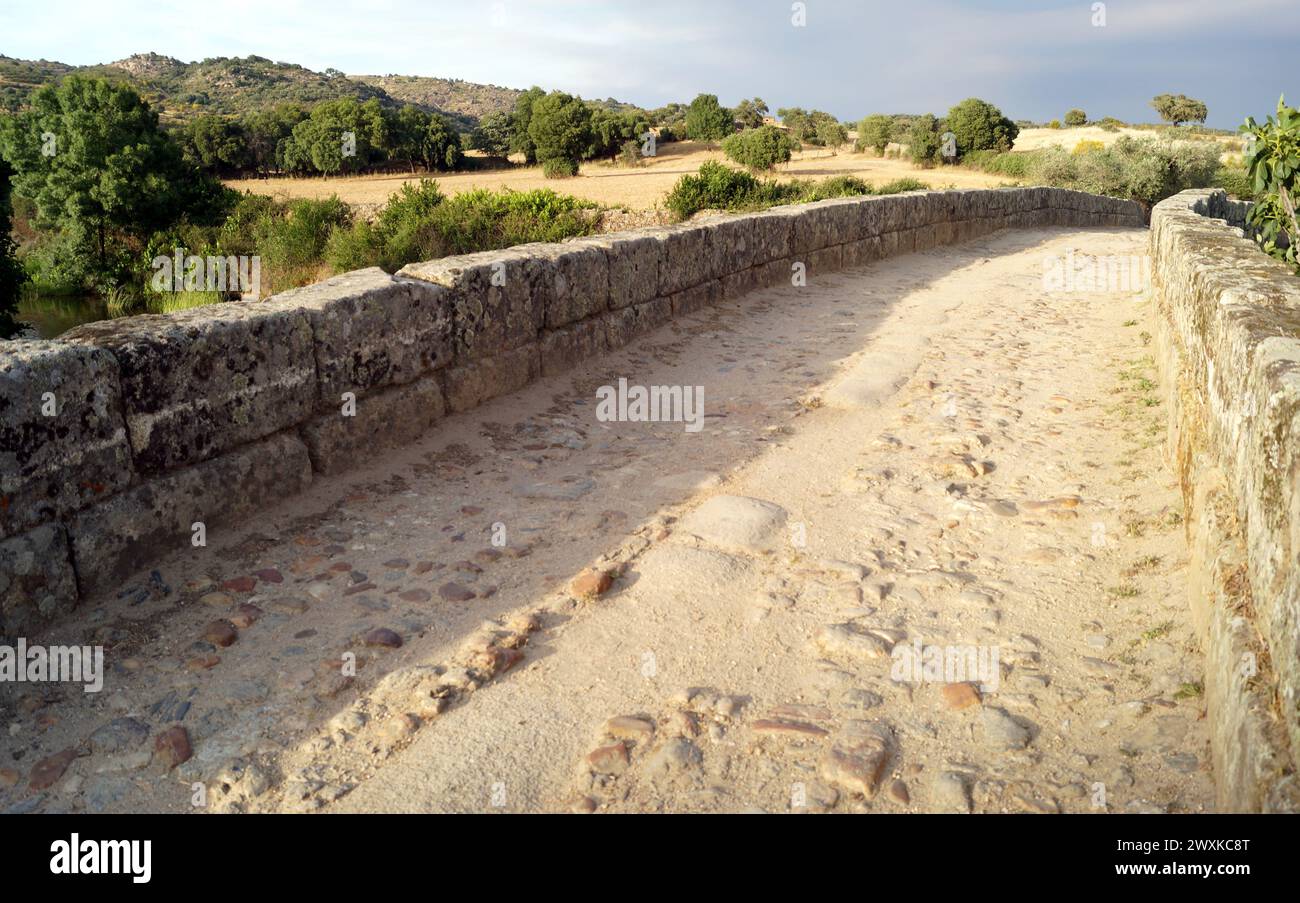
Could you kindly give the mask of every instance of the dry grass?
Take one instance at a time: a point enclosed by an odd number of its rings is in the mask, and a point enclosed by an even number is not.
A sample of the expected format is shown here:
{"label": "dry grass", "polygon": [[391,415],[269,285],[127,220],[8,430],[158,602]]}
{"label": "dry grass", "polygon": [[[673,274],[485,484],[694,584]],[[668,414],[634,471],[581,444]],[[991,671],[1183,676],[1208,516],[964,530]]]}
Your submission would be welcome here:
{"label": "dry grass", "polygon": [[[234,180],[226,183],[237,190],[290,198],[324,198],[336,193],[341,200],[365,209],[379,207],[405,183],[435,177],[443,191],[450,195],[479,188],[529,190],[545,187],[610,206],[641,210],[654,210],[681,175],[695,172],[707,160],[727,161],[721,152],[688,141],[661,146],[659,156],[640,168],[624,168],[600,161],[584,164],[578,177],[566,180],[545,180],[539,166],[433,175],[383,175],[320,179]],[[922,170],[903,160],[887,159],[842,150],[836,154],[817,147],[800,153],[776,172],[777,177],[818,179],[850,174],[876,186],[905,177],[916,177],[937,187],[953,185],[959,188],[995,187],[1006,183],[1005,178],[957,168]]]}
{"label": "dry grass", "polygon": [[[1096,126],[1085,126],[1074,128],[1052,129],[1042,128],[1021,130],[1014,146],[1014,151],[1030,151],[1052,146],[1060,146],[1072,152],[1081,141],[1100,142],[1107,147],[1123,135],[1140,139],[1158,137],[1159,133],[1151,130],[1122,127],[1115,131],[1108,131]],[[1222,145],[1224,156],[1242,153],[1242,140],[1234,136],[1208,136],[1188,137],[1189,141],[1215,141]]]}

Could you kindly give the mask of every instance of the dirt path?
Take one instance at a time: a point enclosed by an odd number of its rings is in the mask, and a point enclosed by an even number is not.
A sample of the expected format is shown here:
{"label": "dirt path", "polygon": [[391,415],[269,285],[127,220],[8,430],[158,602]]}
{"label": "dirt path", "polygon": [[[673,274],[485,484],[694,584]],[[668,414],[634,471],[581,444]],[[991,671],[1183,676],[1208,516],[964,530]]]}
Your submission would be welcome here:
{"label": "dirt path", "polygon": [[[310,495],[163,569],[177,592],[134,608],[110,601],[89,613],[115,667],[105,693],[27,695],[5,721],[22,780],[0,803],[22,809],[188,809],[198,780],[213,811],[1101,811],[1202,811],[1213,801],[1199,691],[1201,663],[1185,612],[1180,504],[1160,457],[1161,417],[1139,295],[1045,293],[1044,256],[1144,254],[1146,234],[1137,230],[1013,232],[837,275],[805,288],[776,288],[677,322],[616,355],[449,421],[427,439],[348,479],[320,483]],[[596,389],[622,377],[635,385],[704,386],[705,427],[596,420]],[[192,735],[195,757],[169,774],[150,761],[144,737],[179,719]],[[82,752],[46,792],[27,791],[26,770],[64,747]],[[618,578],[598,599],[577,599],[570,580],[590,564]],[[214,616],[245,625],[227,648],[201,637]]]}

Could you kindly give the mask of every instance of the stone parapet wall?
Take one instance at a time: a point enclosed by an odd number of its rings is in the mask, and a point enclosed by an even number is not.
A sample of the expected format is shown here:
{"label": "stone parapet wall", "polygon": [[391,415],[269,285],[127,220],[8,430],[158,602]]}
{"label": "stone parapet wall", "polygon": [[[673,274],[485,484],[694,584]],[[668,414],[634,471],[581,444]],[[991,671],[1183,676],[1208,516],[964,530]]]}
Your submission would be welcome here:
{"label": "stone parapet wall", "polygon": [[553,244],[539,244],[414,264],[391,276],[377,269],[353,272],[258,303],[234,303],[85,325],[56,340],[0,342],[0,638],[27,633],[100,593],[118,593],[132,575],[192,540],[196,524],[209,531],[306,489],[316,476],[342,472],[383,448],[413,441],[449,413],[462,412],[623,345],[675,318],[802,274],[809,278],[1010,228],[1144,226],[1139,204],[1060,189],[1026,188],[912,193],[820,202]]}
{"label": "stone parapet wall", "polygon": [[1151,221],[1157,355],[1169,398],[1169,453],[1184,494],[1186,526],[1191,556],[1189,590],[1193,618],[1207,654],[1206,699],[1220,808],[1238,811],[1300,811],[1300,790],[1295,773],[1300,742],[1300,348],[1300,280],[1290,268],[1264,254],[1241,232],[1249,205],[1229,200],[1222,190],[1194,190],[1173,197],[1155,206]]}

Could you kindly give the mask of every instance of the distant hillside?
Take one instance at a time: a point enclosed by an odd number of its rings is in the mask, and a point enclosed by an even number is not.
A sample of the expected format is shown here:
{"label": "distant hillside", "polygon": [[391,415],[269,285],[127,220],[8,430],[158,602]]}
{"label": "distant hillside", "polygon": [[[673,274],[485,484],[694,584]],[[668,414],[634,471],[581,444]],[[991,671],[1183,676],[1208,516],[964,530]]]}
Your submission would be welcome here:
{"label": "distant hillside", "polygon": [[443,78],[393,75],[384,76],[362,75],[351,76],[355,81],[374,87],[395,99],[427,108],[456,113],[477,120],[492,113],[512,111],[523,90]]}
{"label": "distant hillside", "polygon": [[[155,53],[145,53],[107,64],[77,67],[57,62],[20,60],[0,55],[0,109],[19,110],[36,88],[74,73],[123,80],[135,86],[146,99],[159,108],[164,121],[176,122],[201,113],[242,114],[289,101],[307,106],[348,96],[363,101],[376,98],[387,107],[410,103],[448,117],[459,130],[472,129],[480,114],[467,111],[480,108],[489,113],[517,93],[500,88],[447,80],[411,79],[417,82],[444,82],[447,88],[439,93],[431,90],[423,96],[395,96],[378,85],[350,78],[334,69],[319,73],[295,64],[276,62],[262,57],[216,58],[190,64]],[[446,107],[438,98],[446,98]]]}

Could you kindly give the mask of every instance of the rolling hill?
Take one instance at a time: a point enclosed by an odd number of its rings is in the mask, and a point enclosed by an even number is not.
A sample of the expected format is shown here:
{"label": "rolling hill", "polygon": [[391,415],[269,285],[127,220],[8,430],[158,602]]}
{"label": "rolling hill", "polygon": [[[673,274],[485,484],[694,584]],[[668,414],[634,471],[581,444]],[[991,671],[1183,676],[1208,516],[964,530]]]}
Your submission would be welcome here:
{"label": "rolling hill", "polygon": [[0,110],[19,110],[38,87],[76,73],[127,81],[160,110],[164,121],[174,123],[205,112],[235,115],[284,103],[308,105],[350,96],[362,102],[376,97],[384,106],[412,105],[447,116],[460,131],[472,128],[480,117],[494,111],[512,109],[520,91],[452,79],[395,76],[351,78],[334,69],[317,72],[298,65],[252,56],[241,58],[220,57],[189,63],[155,53],[142,53],[111,63],[79,67],[55,61],[17,59],[0,55]]}

